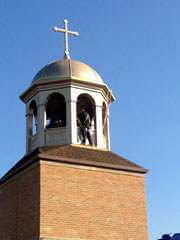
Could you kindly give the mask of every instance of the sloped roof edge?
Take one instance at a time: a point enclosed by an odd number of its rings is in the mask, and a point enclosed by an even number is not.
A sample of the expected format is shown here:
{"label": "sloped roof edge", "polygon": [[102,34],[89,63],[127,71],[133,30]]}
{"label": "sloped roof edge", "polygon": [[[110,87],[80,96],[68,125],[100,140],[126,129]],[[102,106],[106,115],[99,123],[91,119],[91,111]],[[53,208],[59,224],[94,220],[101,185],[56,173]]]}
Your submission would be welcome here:
{"label": "sloped roof edge", "polygon": [[50,146],[42,147],[38,148],[31,153],[25,156],[14,165],[0,180],[0,184],[4,183],[7,180],[25,169],[34,163],[40,160],[51,161],[61,163],[67,163],[77,165],[93,166],[94,167],[114,170],[125,171],[144,174],[147,173],[148,170],[110,151],[106,151],[92,148],[88,148],[78,147],[70,145],[62,145],[60,146]]}

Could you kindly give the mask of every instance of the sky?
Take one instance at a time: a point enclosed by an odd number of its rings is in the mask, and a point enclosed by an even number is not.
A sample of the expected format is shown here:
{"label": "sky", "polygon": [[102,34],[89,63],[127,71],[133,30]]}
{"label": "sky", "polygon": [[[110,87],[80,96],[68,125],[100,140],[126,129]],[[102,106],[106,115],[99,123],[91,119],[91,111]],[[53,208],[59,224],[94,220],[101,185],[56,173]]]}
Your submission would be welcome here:
{"label": "sky", "polygon": [[0,88],[1,92],[0,97],[1,114],[0,123],[1,128],[0,141],[0,178],[25,154],[25,105],[19,100],[19,95],[28,88],[35,74],[48,63],[63,58],[63,35],[52,31],[53,26],[63,27],[63,19],[69,19],[69,29],[79,32],[79,37],[70,37],[69,42],[71,58],[82,61],[95,68],[105,82],[112,90],[117,100],[112,104],[110,111],[111,150],[150,170],[146,177],[147,210],[148,216],[149,240],[159,239],[162,234],[180,232],[179,220],[180,216],[180,207],[179,203],[180,195],[179,183],[180,179],[180,153],[179,149],[180,139],[180,66],[180,0],[174,0],[88,0],[71,1],[67,0],[33,0],[29,1],[19,0],[0,0]]}

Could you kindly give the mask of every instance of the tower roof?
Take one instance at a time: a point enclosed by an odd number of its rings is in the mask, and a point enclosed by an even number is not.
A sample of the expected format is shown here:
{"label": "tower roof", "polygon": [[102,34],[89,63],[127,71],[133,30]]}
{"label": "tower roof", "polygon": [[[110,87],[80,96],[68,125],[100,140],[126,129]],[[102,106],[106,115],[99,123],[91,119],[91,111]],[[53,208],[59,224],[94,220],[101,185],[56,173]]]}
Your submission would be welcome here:
{"label": "tower roof", "polygon": [[70,145],[57,145],[55,146],[50,146],[42,147],[38,148],[29,154],[25,155],[22,159],[1,178],[0,179],[0,184],[17,174],[31,165],[36,162],[41,160],[54,162],[71,164],[88,166],[107,169],[123,171],[128,172],[144,174],[147,173],[147,170],[140,166],[110,151],[106,151],[92,148],[82,147]]}
{"label": "tower roof", "polygon": [[74,60],[68,59],[65,59],[56,61],[50,63],[44,67],[37,73],[33,79],[32,84],[50,82],[54,80],[76,79],[85,82],[100,84],[104,85],[102,78],[99,75],[92,67],[82,62]]}

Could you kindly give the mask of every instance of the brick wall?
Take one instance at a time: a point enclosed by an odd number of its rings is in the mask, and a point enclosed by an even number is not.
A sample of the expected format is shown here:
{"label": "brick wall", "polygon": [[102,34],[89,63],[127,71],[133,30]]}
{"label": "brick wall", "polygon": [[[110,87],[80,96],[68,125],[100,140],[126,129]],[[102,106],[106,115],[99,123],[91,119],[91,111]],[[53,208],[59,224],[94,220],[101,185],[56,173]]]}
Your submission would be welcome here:
{"label": "brick wall", "polygon": [[0,240],[76,240],[122,240],[147,240],[147,229],[146,208],[144,188],[144,175],[117,171],[111,171],[87,167],[75,167],[71,165],[41,161],[41,165],[37,164],[28,168],[7,181],[0,186]]}
{"label": "brick wall", "polygon": [[39,172],[40,170],[39,165],[34,165],[36,166],[31,167],[12,178],[5,182],[4,184],[0,185],[0,240],[32,240],[34,236],[39,236],[39,192],[40,194],[39,187]]}
{"label": "brick wall", "polygon": [[101,171],[94,168],[74,168],[67,165],[49,163],[45,162],[41,162],[41,197],[40,220],[40,235],[42,239],[46,239],[87,240],[108,240],[112,239],[123,240],[147,240],[147,229],[146,208],[144,188],[144,178],[143,174],[128,174],[124,172]]}

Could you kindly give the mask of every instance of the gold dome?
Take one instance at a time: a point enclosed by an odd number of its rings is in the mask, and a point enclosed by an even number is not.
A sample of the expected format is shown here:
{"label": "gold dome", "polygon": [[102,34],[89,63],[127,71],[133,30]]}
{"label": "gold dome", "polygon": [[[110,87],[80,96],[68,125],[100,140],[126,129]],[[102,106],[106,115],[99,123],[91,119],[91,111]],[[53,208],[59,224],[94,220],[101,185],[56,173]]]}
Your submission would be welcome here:
{"label": "gold dome", "polygon": [[93,68],[86,64],[79,61],[77,61],[69,59],[63,59],[65,60],[61,60],[53,62],[47,65],[40,70],[33,79],[32,84],[35,84],[49,82],[59,80],[71,79],[83,81],[91,83],[99,84],[104,85],[102,78],[99,75]]}

